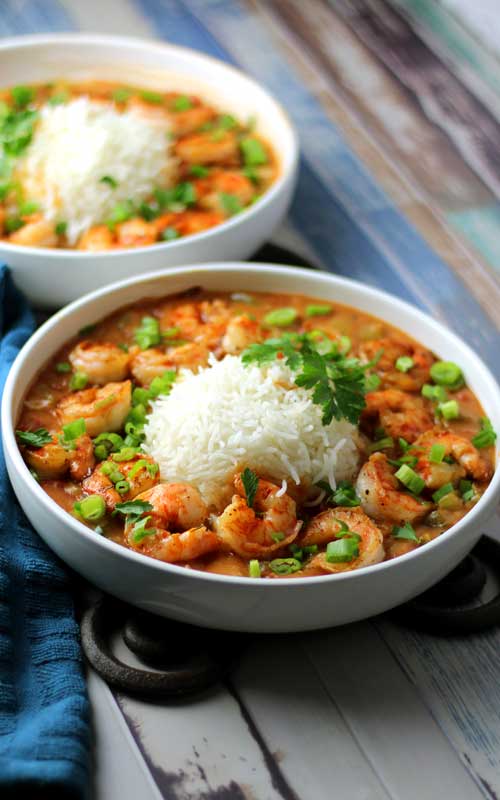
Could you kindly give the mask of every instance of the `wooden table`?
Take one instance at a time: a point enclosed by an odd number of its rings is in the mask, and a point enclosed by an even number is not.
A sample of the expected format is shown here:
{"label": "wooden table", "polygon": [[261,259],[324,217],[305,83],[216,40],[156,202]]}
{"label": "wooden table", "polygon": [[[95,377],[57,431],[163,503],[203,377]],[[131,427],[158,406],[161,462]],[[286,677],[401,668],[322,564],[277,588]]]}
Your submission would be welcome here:
{"label": "wooden table", "polygon": [[[427,310],[462,335],[499,375],[500,241],[500,62],[434,0],[337,0],[330,2],[235,0],[3,0],[0,12],[0,35],[72,29],[161,37],[237,63],[265,85],[282,101],[299,131],[303,155],[298,190],[289,218],[275,239],[314,259],[319,266],[387,289]],[[500,795],[500,633],[494,631],[466,639],[439,639],[400,628],[382,618],[344,628],[307,635],[258,638],[230,682],[200,699],[180,704],[149,704],[112,693],[94,673],[88,675],[95,718],[95,800],[248,800],[313,799],[472,800]],[[498,536],[498,518],[487,531]]]}

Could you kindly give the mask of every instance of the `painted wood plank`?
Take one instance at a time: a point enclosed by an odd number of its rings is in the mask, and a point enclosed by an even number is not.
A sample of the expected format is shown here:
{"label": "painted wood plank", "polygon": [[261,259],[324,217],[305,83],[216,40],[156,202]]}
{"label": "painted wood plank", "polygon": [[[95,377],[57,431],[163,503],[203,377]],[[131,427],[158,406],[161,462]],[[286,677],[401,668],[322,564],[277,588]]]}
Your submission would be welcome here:
{"label": "painted wood plank", "polygon": [[438,796],[460,800],[479,800],[483,794],[430,714],[423,705],[416,690],[407,679],[371,624],[364,623],[304,637],[305,645],[322,681],[369,760],[376,765],[377,772],[391,796],[408,800],[434,800]]}
{"label": "painted wood plank", "polygon": [[162,800],[161,794],[153,780],[109,688],[90,667],[86,673],[91,711],[92,731],[92,755],[91,784],[88,800]]}
{"label": "painted wood plank", "polygon": [[[149,702],[120,694],[115,696],[124,718],[144,758],[162,797],[166,800],[246,800],[253,797],[262,800],[285,800],[293,800],[294,795],[282,778],[278,764],[272,765],[274,772],[270,772],[266,758],[258,740],[242,715],[238,702],[222,685],[201,696],[179,702]],[[117,643],[116,653],[133,666],[142,666],[122,643]]]}
{"label": "painted wood plank", "polygon": [[[231,681],[266,741],[269,748],[280,762],[280,769],[302,799],[329,800],[332,796],[352,800],[374,800],[391,797],[376,774],[380,765],[373,768],[369,756],[350,729],[338,707],[325,690],[301,645],[301,636],[274,636],[258,638]],[[330,669],[336,670],[336,661],[330,662]],[[347,629],[342,635],[349,636]]]}
{"label": "painted wood plank", "polygon": [[[328,75],[317,62],[318,45],[309,49],[310,36],[302,37],[307,20],[301,20],[301,24],[282,30],[285,23],[282,17],[269,11],[283,10],[283,4],[270,6],[259,2],[258,8],[266,26],[275,29],[275,39],[283,52],[298,71],[302,81],[316,94],[329,117],[342,130],[344,137],[359,158],[367,164],[379,183],[420,233],[445,262],[453,266],[463,283],[493,320],[497,318],[497,310],[500,303],[500,285],[489,266],[481,260],[479,253],[471,249],[463,236],[459,237],[453,228],[463,235],[463,228],[452,216],[448,215],[453,227],[446,226],[441,210],[426,197],[402,164],[395,162],[390,152],[386,152],[365,126],[363,116]],[[469,239],[488,257],[498,238],[493,222],[489,227],[490,237],[486,241],[484,234],[484,220],[479,209],[476,216],[482,221],[481,234]],[[344,49],[351,33],[346,27],[344,35],[340,36]],[[333,49],[336,54],[339,37],[332,36],[327,39],[336,43]],[[491,241],[492,247],[488,250],[487,241]]]}
{"label": "painted wood plank", "polygon": [[[231,42],[231,51],[238,54],[245,68],[272,86],[285,102],[302,136],[305,161],[301,170],[296,198],[291,210],[291,220],[311,243],[322,260],[332,271],[350,275],[368,283],[381,285],[397,294],[427,307],[434,313],[440,313],[432,295],[433,285],[465,305],[468,309],[454,315],[454,321],[462,323],[461,333],[467,338],[481,336],[481,353],[494,364],[497,357],[497,329],[486,320],[473,298],[467,296],[458,278],[415,235],[412,229],[395,209],[387,207],[387,217],[381,211],[376,232],[373,225],[362,227],[369,217],[358,214],[353,220],[353,208],[343,206],[343,199],[334,194],[329,175],[335,174],[338,150],[329,154],[323,150],[321,160],[312,169],[309,164],[315,157],[316,137],[310,136],[308,127],[312,114],[320,120],[327,120],[321,109],[297,79],[293,70],[289,70],[285,87],[278,79],[280,64],[275,43],[266,39],[270,34],[256,17],[246,17],[244,7],[216,0],[206,3],[189,0],[189,8],[196,12],[196,16],[215,36],[215,30],[225,42]],[[190,42],[220,54],[220,46],[215,47],[209,36],[196,30],[196,37]],[[419,270],[413,272],[403,263],[410,248],[419,262]],[[163,15],[157,31],[164,35],[174,20]],[[259,58],[255,42],[266,48],[266,59]],[[248,23],[253,33],[248,43],[243,42]],[[356,180],[370,180],[366,173],[356,172]],[[295,111],[294,103],[301,96],[300,115]],[[393,237],[395,219],[398,230],[397,241]],[[150,0],[141,3],[147,12]],[[407,240],[407,245],[397,248]]]}

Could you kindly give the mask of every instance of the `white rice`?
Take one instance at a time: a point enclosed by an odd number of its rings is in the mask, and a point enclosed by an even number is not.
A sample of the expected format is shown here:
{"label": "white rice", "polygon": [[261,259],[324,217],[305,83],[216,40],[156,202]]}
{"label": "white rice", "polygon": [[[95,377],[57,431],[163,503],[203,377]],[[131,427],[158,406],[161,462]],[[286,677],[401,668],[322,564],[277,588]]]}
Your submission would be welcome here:
{"label": "white rice", "polygon": [[[19,161],[16,174],[22,184],[26,200],[39,202],[46,219],[67,222],[67,238],[72,245],[87,228],[106,219],[117,204],[126,200],[141,201],[150,195],[155,186],[167,183],[174,162],[169,153],[170,144],[166,129],[136,114],[120,113],[111,107],[82,97],[68,103],[54,106],[46,105],[41,109],[32,140],[26,152]],[[100,180],[107,175],[118,183],[115,188]]]}
{"label": "white rice", "polygon": [[186,481],[196,486],[208,502],[216,504],[236,471],[247,466],[281,485],[281,490],[286,491],[287,481],[312,487],[320,480],[326,480],[333,489],[339,480],[350,480],[355,473],[358,463],[355,426],[346,421],[333,420],[327,427],[321,423],[322,409],[312,402],[310,390],[296,387],[293,382],[293,375],[287,367],[279,365],[261,367],[254,365],[244,366],[238,356],[226,356],[221,362],[211,357],[210,366],[195,373],[183,369],[169,396],[156,399],[145,428],[146,440],[144,449],[158,462],[162,481]]}

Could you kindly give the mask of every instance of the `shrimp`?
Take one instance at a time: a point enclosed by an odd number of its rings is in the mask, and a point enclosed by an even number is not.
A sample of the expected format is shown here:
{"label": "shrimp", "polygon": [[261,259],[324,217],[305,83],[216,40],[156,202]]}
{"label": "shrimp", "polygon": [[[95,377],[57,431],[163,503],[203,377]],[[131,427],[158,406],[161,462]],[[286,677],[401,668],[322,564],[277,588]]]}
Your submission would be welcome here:
{"label": "shrimp", "polygon": [[118,246],[127,247],[141,247],[150,245],[156,242],[158,234],[156,225],[139,217],[134,217],[116,226],[116,236]]}
{"label": "shrimp", "polygon": [[233,354],[239,354],[253,343],[262,341],[262,332],[259,323],[253,320],[246,314],[235,317],[228,323],[225,334],[222,340],[222,346],[226,353]]}
{"label": "shrimp", "polygon": [[[360,355],[367,361],[373,360],[382,352],[376,367],[376,371],[382,381],[382,388],[394,388],[402,391],[417,392],[422,388],[423,384],[428,382],[430,378],[430,368],[435,360],[431,352],[416,343],[400,341],[388,337],[364,342],[360,347]],[[414,365],[406,372],[398,370],[395,365],[399,357],[410,357]]]}
{"label": "shrimp", "polygon": [[[149,490],[159,482],[159,469],[154,460],[149,456],[139,453],[129,460],[117,462],[112,459],[102,462],[82,484],[82,488],[86,494],[98,494],[104,498],[108,510],[113,511],[116,503],[132,500],[139,494]],[[122,477],[118,479],[128,482],[129,487],[123,494],[118,492],[110,476],[103,471],[104,465],[111,466],[116,473],[120,473]]]}
{"label": "shrimp", "polygon": [[193,133],[203,125],[213,120],[215,116],[215,112],[211,107],[200,105],[183,111],[176,112],[170,116],[170,123],[172,131],[177,137],[186,136]]}
{"label": "shrimp", "polygon": [[239,172],[235,171],[224,171],[215,171],[210,175],[195,182],[199,204],[205,208],[215,210],[227,215],[227,211],[223,201],[223,196],[228,194],[235,198],[239,202],[241,206],[245,206],[250,203],[255,193],[254,187],[251,181]]}
{"label": "shrimp", "polygon": [[170,129],[170,115],[165,107],[161,105],[153,105],[136,96],[132,96],[128,101],[127,106],[127,112],[145,119],[153,125],[163,128],[167,131]]}
{"label": "shrimp", "polygon": [[326,553],[320,553],[312,559],[308,567],[312,569],[319,566],[324,570],[330,572],[341,572],[356,569],[378,563],[384,559],[385,555],[383,534],[377,525],[359,508],[341,509],[336,508],[326,510],[313,518],[307,527],[305,535],[301,542],[304,546],[313,544],[324,545],[331,541],[335,541],[342,530],[342,523],[346,524],[349,530],[361,537],[358,545],[360,554],[349,562],[331,563],[326,559]]}
{"label": "shrimp", "polygon": [[226,164],[237,163],[239,152],[238,140],[234,133],[228,131],[214,137],[213,132],[196,133],[181,139],[176,143],[174,150],[176,156],[190,164]]}
{"label": "shrimp", "polygon": [[91,471],[95,463],[92,440],[88,434],[84,434],[77,438],[71,450],[64,447],[59,440],[59,435],[54,435],[52,441],[40,448],[34,449],[26,449],[25,456],[28,463],[36,472],[39,478],[48,480],[60,478],[69,472],[73,479],[80,481]]}
{"label": "shrimp", "polygon": [[150,503],[154,507],[142,517],[147,522],[143,526],[145,534],[141,536],[139,541],[135,538],[133,522],[127,522],[125,526],[125,534],[130,547],[139,550],[145,555],[170,563],[195,559],[219,548],[219,539],[216,533],[206,527],[203,523],[207,516],[208,509],[197,489],[185,483],[162,483],[138,495],[135,499]]}
{"label": "shrimp", "polygon": [[[416,456],[418,460],[415,468],[425,481],[426,485],[429,489],[436,489],[449,482],[454,483],[467,475],[478,481],[487,481],[491,476],[491,466],[481,458],[479,452],[469,440],[446,430],[435,429],[429,430],[418,438],[412,447],[411,454]],[[443,460],[438,463],[430,461],[430,452],[433,445],[440,445],[444,447],[444,455],[454,459],[454,463],[448,463]]]}
{"label": "shrimp", "polygon": [[214,521],[214,525],[224,548],[246,558],[266,557],[274,551],[282,548],[295,539],[301,527],[301,521],[297,521],[295,501],[287,494],[277,496],[279,487],[268,481],[259,479],[253,506],[249,507],[247,502],[241,476],[239,474],[234,481],[237,494],[233,495],[232,501]]}
{"label": "shrimp", "polygon": [[365,513],[377,520],[386,520],[395,523],[416,522],[423,518],[432,508],[433,504],[427,501],[418,499],[400,489],[400,486],[392,468],[389,463],[385,454],[381,453],[374,453],[362,467],[357,478],[356,491],[361,500],[361,504]]}
{"label": "shrimp", "polygon": [[10,235],[9,241],[18,245],[53,248],[57,246],[58,242],[58,237],[55,231],[54,223],[41,217],[41,215],[33,215],[33,218],[19,229]]}
{"label": "shrimp", "polygon": [[210,349],[214,349],[220,342],[225,332],[228,321],[230,317],[230,312],[226,304],[220,301],[204,302],[200,304],[187,303],[174,309],[166,309],[159,320],[161,329],[172,327],[177,328],[179,332],[179,338],[192,339]]}
{"label": "shrimp", "polygon": [[171,364],[165,351],[158,348],[150,348],[150,349],[142,351],[133,356],[130,365],[131,372],[135,381],[143,386],[149,386],[153,379],[160,376],[167,370],[171,368]]}
{"label": "shrimp", "polygon": [[202,232],[223,222],[225,218],[223,214],[215,211],[205,211],[189,210],[176,215],[175,228],[181,236],[190,235]]}
{"label": "shrimp", "polygon": [[396,439],[400,437],[409,442],[414,442],[418,436],[433,426],[433,418],[425,406],[424,402],[419,396],[409,395],[396,389],[387,389],[380,391],[370,392],[365,396],[366,406],[362,415],[362,421],[369,421],[372,417],[378,418],[386,433]]}
{"label": "shrimp", "polygon": [[77,243],[77,249],[82,250],[96,252],[96,251],[109,250],[113,248],[115,244],[114,236],[110,229],[105,225],[98,225],[91,227],[80,236]]}
{"label": "shrimp", "polygon": [[63,425],[81,418],[85,418],[87,434],[94,437],[105,431],[115,432],[121,429],[130,410],[131,404],[131,380],[121,382],[109,383],[101,387],[96,386],[76,392],[61,398],[57,406],[57,410]]}
{"label": "shrimp", "polygon": [[78,343],[69,354],[68,358],[74,370],[85,374],[91,383],[102,385],[111,382],[122,381],[127,377],[128,371],[129,355],[113,343],[84,340]]}

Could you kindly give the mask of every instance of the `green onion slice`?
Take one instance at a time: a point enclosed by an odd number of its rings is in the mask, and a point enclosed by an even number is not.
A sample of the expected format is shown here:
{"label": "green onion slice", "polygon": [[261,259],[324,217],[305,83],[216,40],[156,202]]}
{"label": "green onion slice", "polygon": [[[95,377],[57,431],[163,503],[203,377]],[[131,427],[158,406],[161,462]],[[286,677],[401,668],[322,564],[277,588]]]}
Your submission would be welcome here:
{"label": "green onion slice", "polygon": [[464,382],[462,370],[458,365],[453,362],[447,361],[439,361],[431,365],[430,372],[431,377],[436,384],[441,386],[445,386],[449,388],[459,388]]}
{"label": "green onion slice", "polygon": [[276,327],[287,327],[293,324],[296,320],[298,316],[297,312],[294,308],[288,307],[276,309],[266,314],[264,318],[264,323],[269,326]]}
{"label": "green onion slice", "polygon": [[425,482],[422,477],[417,474],[408,464],[404,464],[395,472],[395,477],[408,489],[415,494],[419,495],[425,486]]}
{"label": "green onion slice", "polygon": [[291,558],[279,558],[272,560],[269,564],[270,569],[276,574],[281,575],[291,574],[302,569],[302,564],[298,558],[293,557]]}

